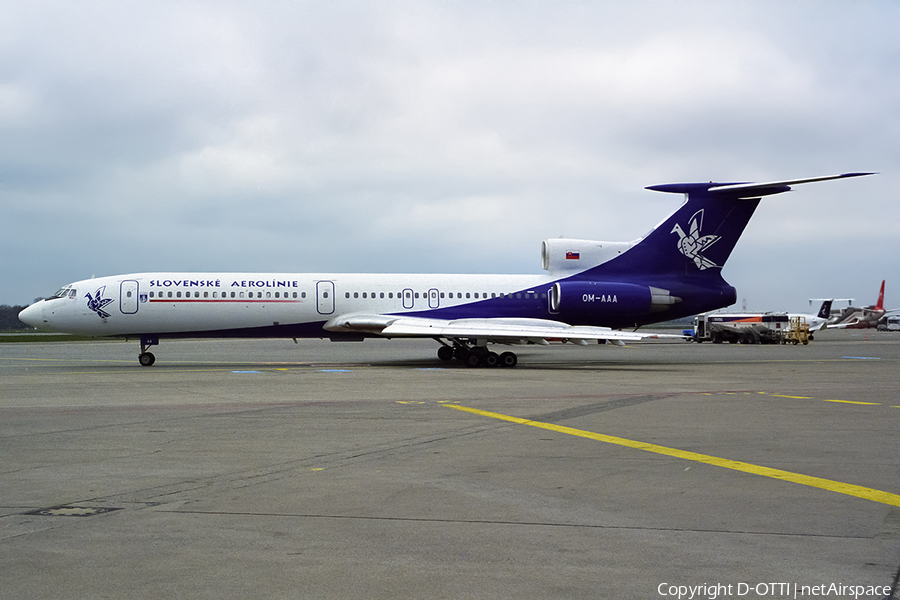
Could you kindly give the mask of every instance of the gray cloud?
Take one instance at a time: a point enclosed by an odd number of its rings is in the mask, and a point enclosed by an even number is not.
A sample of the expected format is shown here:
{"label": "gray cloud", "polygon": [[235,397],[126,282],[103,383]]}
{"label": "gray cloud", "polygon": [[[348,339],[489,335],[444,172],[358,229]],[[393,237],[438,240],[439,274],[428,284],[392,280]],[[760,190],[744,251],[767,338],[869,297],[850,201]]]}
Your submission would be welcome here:
{"label": "gray cloud", "polygon": [[893,3],[673,2],[617,3],[397,2],[166,2],[149,4],[13,2],[0,27],[0,197],[4,213],[1,303],[23,303],[82,277],[146,270],[538,272],[540,240],[560,236],[634,240],[675,208],[680,199],[641,188],[664,182],[770,180],[860,170],[880,170],[874,178],[808,185],[763,203],[723,273],[754,309],[797,309],[812,295],[863,296],[881,282],[898,274],[898,204],[894,200],[900,119],[900,43],[892,25],[900,14]]}

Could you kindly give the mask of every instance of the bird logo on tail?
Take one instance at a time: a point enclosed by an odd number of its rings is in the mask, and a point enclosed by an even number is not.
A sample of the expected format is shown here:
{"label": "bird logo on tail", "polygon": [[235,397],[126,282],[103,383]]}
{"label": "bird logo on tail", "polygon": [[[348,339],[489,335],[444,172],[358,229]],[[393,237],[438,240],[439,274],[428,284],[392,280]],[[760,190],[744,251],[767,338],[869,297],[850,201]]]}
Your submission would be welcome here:
{"label": "bird logo on tail", "polygon": [[701,236],[700,233],[702,226],[704,210],[700,209],[690,218],[689,233],[686,234],[679,224],[676,223],[670,233],[676,233],[680,236],[677,245],[679,251],[685,256],[693,261],[699,270],[704,270],[708,268],[715,268],[720,266],[701,254],[713,244],[720,239],[720,236],[712,235]]}

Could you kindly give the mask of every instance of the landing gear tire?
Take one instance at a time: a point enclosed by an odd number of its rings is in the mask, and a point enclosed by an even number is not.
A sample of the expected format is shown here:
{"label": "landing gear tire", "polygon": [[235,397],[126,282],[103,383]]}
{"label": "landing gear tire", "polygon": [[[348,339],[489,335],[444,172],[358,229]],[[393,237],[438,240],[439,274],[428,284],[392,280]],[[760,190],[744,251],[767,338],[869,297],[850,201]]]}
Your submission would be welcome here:
{"label": "landing gear tire", "polygon": [[481,366],[482,362],[479,356],[475,353],[469,352],[464,357],[462,362],[465,366],[470,367],[476,367]]}
{"label": "landing gear tire", "polygon": [[148,352],[144,352],[139,355],[139,363],[143,366],[147,367],[153,365],[155,362],[155,357],[152,353]]}
{"label": "landing gear tire", "polygon": [[443,361],[449,361],[453,359],[454,355],[454,351],[452,347],[448,346],[441,346],[438,350],[438,358]]}
{"label": "landing gear tire", "polygon": [[517,357],[515,353],[511,352],[503,352],[499,357],[499,364],[501,367],[510,368],[517,366]]}
{"label": "landing gear tire", "polygon": [[499,366],[500,360],[500,356],[493,352],[489,352],[483,357],[482,362],[485,367],[493,368]]}

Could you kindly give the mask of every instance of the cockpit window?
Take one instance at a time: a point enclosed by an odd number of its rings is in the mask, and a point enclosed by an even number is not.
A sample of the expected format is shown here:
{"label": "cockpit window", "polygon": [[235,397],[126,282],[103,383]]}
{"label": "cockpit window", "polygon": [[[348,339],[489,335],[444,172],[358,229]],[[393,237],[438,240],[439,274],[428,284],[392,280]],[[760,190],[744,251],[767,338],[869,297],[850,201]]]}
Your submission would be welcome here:
{"label": "cockpit window", "polygon": [[67,286],[58,291],[47,299],[50,300],[64,298],[75,298],[77,293],[75,289]]}

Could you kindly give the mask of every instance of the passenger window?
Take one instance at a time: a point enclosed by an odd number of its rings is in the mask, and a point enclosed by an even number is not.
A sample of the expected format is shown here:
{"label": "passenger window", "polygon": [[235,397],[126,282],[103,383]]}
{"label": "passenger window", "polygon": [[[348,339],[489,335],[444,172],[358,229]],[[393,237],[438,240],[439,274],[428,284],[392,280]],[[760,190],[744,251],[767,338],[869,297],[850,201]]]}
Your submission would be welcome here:
{"label": "passenger window", "polygon": [[359,298],[359,294],[358,292],[354,292],[353,295],[354,298]]}

